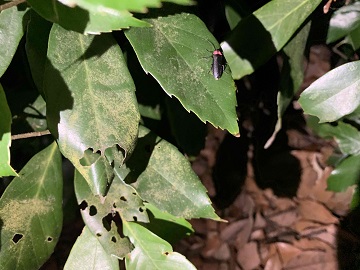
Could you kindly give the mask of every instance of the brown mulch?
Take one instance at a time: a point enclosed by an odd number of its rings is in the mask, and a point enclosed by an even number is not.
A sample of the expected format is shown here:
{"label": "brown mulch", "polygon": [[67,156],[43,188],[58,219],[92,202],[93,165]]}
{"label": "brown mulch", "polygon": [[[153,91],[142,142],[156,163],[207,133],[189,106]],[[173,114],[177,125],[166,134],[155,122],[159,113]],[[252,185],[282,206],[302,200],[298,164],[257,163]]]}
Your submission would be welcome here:
{"label": "brown mulch", "polygon": [[[251,161],[253,153],[250,148],[248,155],[247,176],[241,192],[233,203],[224,210],[217,210],[218,215],[228,222],[217,222],[210,220],[192,220],[191,223],[195,230],[195,234],[177,244],[175,250],[185,255],[198,269],[211,270],[240,270],[263,269],[267,270],[314,269],[339,269],[339,254],[338,249],[340,236],[349,234],[340,228],[341,219],[348,214],[350,202],[354,193],[354,187],[348,188],[345,192],[335,193],[327,190],[327,179],[333,169],[327,165],[326,161],[333,151],[335,144],[331,142],[327,142],[315,136],[308,130],[308,135],[293,129],[287,131],[289,145],[295,149],[290,153],[300,161],[301,171],[301,180],[296,194],[293,198],[276,197],[271,189],[261,190],[256,184]],[[210,127],[205,147],[193,164],[193,169],[197,173],[208,190],[210,197],[214,197],[216,193],[212,179],[212,170],[215,164],[217,151],[225,133]],[[304,89],[330,69],[330,62],[331,52],[324,46],[315,46],[311,48],[309,63],[306,63],[306,74],[302,89]],[[299,107],[295,101],[294,108]],[[353,242],[358,243],[357,238]],[[346,269],[352,269],[349,265]]]}

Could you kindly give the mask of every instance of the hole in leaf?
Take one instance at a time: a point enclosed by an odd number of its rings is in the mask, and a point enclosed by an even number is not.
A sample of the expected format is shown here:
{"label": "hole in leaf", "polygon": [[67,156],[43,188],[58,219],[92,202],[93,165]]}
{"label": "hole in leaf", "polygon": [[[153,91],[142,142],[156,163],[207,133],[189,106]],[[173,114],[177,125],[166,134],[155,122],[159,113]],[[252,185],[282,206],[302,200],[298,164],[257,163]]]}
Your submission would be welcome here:
{"label": "hole in leaf", "polygon": [[121,200],[126,202],[128,200],[123,196],[121,196],[120,199]]}
{"label": "hole in leaf", "polygon": [[104,227],[107,231],[110,231],[111,230],[111,226],[110,225],[112,221],[113,218],[111,213],[108,214],[108,215],[102,218],[102,222]]}
{"label": "hole in leaf", "polygon": [[117,207],[115,203],[113,203],[113,208],[116,208]]}
{"label": "hole in leaf", "polygon": [[132,194],[136,196],[138,194],[134,192]]}
{"label": "hole in leaf", "polygon": [[22,234],[15,234],[12,239],[12,240],[15,244],[19,242],[20,240],[21,238],[22,240],[23,236]]}
{"label": "hole in leaf", "polygon": [[139,210],[140,212],[144,212],[144,211],[140,206]]}
{"label": "hole in leaf", "polygon": [[84,151],[84,155],[83,156],[80,160],[80,164],[83,166],[89,166],[96,162],[99,158],[101,155],[101,153],[98,149],[98,151],[94,153],[94,150],[92,148],[88,148],[88,149]]}
{"label": "hole in leaf", "polygon": [[115,243],[117,242],[116,237],[114,236],[112,236],[111,241]]}
{"label": "hole in leaf", "polygon": [[80,205],[79,206],[81,210],[85,210],[88,206],[87,202],[84,200],[80,203]]}
{"label": "hole in leaf", "polygon": [[48,242],[52,242],[53,238],[52,237],[48,237],[47,240]]}
{"label": "hole in leaf", "polygon": [[101,237],[103,235],[100,233],[96,233],[97,238],[98,237]]}
{"label": "hole in leaf", "polygon": [[163,254],[168,255],[169,255],[169,252],[166,252]]}
{"label": "hole in leaf", "polygon": [[133,216],[134,221],[137,221],[137,217],[135,216]]}
{"label": "hole in leaf", "polygon": [[97,214],[97,210],[95,206],[93,205],[91,205],[89,211],[90,216],[93,216]]}

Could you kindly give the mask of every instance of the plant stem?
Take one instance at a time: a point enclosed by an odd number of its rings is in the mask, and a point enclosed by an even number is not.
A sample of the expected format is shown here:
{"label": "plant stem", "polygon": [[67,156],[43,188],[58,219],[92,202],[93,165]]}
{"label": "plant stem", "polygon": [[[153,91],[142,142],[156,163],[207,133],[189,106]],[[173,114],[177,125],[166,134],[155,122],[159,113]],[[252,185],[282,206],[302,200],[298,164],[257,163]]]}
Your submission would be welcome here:
{"label": "plant stem", "polygon": [[32,132],[20,134],[12,135],[11,138],[13,140],[29,138],[34,137],[42,136],[51,134],[49,130],[45,130],[45,131],[36,132]]}
{"label": "plant stem", "polygon": [[26,2],[26,0],[14,0],[2,5],[0,5],[0,12],[4,10],[20,4],[24,2]]}

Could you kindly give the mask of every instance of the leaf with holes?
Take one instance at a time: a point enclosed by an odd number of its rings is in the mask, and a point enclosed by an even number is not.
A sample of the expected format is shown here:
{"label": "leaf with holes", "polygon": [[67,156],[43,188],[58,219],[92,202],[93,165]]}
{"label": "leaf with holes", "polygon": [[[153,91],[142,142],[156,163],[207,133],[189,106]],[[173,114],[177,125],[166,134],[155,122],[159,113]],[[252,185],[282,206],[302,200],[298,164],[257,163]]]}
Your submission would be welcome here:
{"label": "leaf with holes", "polygon": [[56,143],[53,143],[45,149],[34,156],[25,166],[20,172],[18,177],[14,178],[5,191],[0,200],[1,244],[0,252],[1,270],[7,270],[18,269],[37,270],[51,255],[59,238],[62,227],[62,188],[63,182],[61,164],[61,156]]}
{"label": "leaf with holes", "polygon": [[98,34],[102,32],[110,32],[114,30],[119,30],[123,28],[136,27],[141,27],[150,26],[149,24],[133,17],[131,13],[126,10],[123,10],[116,13],[108,13],[101,11],[92,11],[90,12],[79,7],[69,7],[57,1],[46,1],[28,0],[27,3],[29,3],[34,10],[44,18],[50,21],[60,25],[66,29],[86,34]]}
{"label": "leaf with holes", "polygon": [[148,222],[148,217],[141,199],[133,188],[125,183],[117,177],[115,177],[108,192],[107,196],[103,199],[98,196],[94,196],[85,180],[77,170],[75,176],[75,191],[78,202],[81,208],[81,213],[85,223],[89,228],[93,235],[97,236],[98,241],[99,241],[108,254],[112,254],[121,259],[131,250],[131,245],[127,238],[123,238],[119,235],[116,222],[116,213],[118,213],[123,220],[135,220],[143,222]]}
{"label": "leaf with holes", "polygon": [[4,91],[0,84],[0,115],[2,116],[2,120],[0,122],[0,151],[1,155],[0,156],[0,177],[5,176],[17,176],[17,174],[14,170],[10,165],[10,157],[11,135],[11,125],[12,119],[11,114],[6,98]]}
{"label": "leaf with holes", "polygon": [[15,6],[1,11],[0,16],[0,45],[0,77],[3,75],[10,63],[15,53],[19,43],[24,33],[24,26],[28,18],[27,13],[28,9],[24,5],[20,5],[19,8]]}
{"label": "leaf with holes", "polygon": [[239,79],[246,75],[250,74],[267,61],[277,52],[282,48],[321,2],[321,0],[272,0],[250,15],[242,19],[237,26],[233,29],[231,33],[221,45],[231,70],[234,79]]}
{"label": "leaf with holes", "polygon": [[216,127],[226,129],[231,133],[235,135],[239,133],[236,111],[236,91],[234,82],[229,73],[229,69],[226,69],[219,80],[215,80],[212,74],[210,73],[212,61],[212,52],[218,44],[205,25],[196,15],[182,13],[177,15],[145,20],[154,26],[150,28],[132,28],[125,33],[135,51],[141,65],[146,73],[150,73],[159,83],[166,93],[179,99],[182,105],[188,111],[192,111],[204,122],[208,121]]}
{"label": "leaf with holes", "polygon": [[115,168],[115,174],[126,182],[131,183],[142,199],[152,204],[161,210],[178,217],[182,217],[187,219],[194,218],[210,218],[216,220],[220,220],[211,205],[211,201],[207,195],[206,190],[192,169],[190,164],[186,158],[171,144],[160,138],[146,128],[140,126],[138,142],[134,152],[125,165],[119,168]]}
{"label": "leaf with holes", "polygon": [[[136,142],[140,116],[138,111],[134,84],[128,70],[121,51],[116,42],[111,35],[105,34],[98,36],[86,36],[66,30],[55,24],[50,32],[48,52],[48,62],[45,70],[44,81],[44,89],[46,96],[48,127],[57,140],[63,155],[69,159],[85,178],[94,194],[105,194],[108,186],[113,177],[111,164],[104,156],[106,150],[116,146],[124,150],[124,156],[131,153]],[[90,149],[92,153],[85,152]]]}
{"label": "leaf with holes", "polygon": [[320,119],[320,123],[325,122],[332,122],[353,112],[360,106],[360,94],[359,90],[360,84],[359,74],[360,66],[360,61],[355,61],[343,65],[330,71],[311,84],[301,95],[299,101],[305,113],[316,116]]}
{"label": "leaf with holes", "polygon": [[126,268],[128,270],[164,269],[169,270],[188,269],[195,270],[196,268],[182,255],[176,252],[173,252],[171,245],[148,230],[137,223],[124,221],[123,225],[124,234],[130,238],[135,247],[133,251],[125,258]]}
{"label": "leaf with holes", "polygon": [[114,257],[107,253],[98,240],[97,237],[92,234],[87,226],[85,226],[81,234],[77,239],[71,250],[71,251],[64,267],[64,270],[82,269],[90,269],[113,270],[119,270],[119,264],[118,259]]}

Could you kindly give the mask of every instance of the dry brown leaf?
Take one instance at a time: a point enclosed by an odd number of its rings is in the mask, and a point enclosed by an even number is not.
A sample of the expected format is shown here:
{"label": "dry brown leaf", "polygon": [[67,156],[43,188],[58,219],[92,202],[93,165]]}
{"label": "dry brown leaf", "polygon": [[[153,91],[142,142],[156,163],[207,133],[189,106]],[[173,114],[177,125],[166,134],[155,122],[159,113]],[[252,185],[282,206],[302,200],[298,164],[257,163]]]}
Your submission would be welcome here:
{"label": "dry brown leaf", "polygon": [[237,257],[237,261],[242,268],[248,270],[254,269],[260,265],[260,258],[257,250],[257,246],[256,242],[249,242],[240,249],[238,250]]}
{"label": "dry brown leaf", "polygon": [[226,261],[230,259],[231,254],[229,246],[227,243],[223,243],[219,248],[219,249],[214,252],[213,257],[214,258],[220,261]]}
{"label": "dry brown leaf", "polygon": [[275,215],[268,217],[268,219],[280,226],[287,227],[289,227],[295,223],[298,218],[298,214],[296,209],[293,208],[287,211],[280,212]]}
{"label": "dry brown leaf", "polygon": [[284,266],[295,257],[299,255],[302,251],[294,246],[290,244],[284,243],[277,243],[277,248],[281,261]]}
{"label": "dry brown leaf", "polygon": [[334,262],[336,262],[336,254],[333,252],[327,252],[312,250],[310,251],[304,251],[297,256],[288,263],[286,268],[284,269],[303,269],[326,270],[333,270],[338,268],[329,268],[328,269],[329,265],[333,265]]}
{"label": "dry brown leaf", "polygon": [[321,224],[313,222],[314,221],[304,220],[297,220],[293,227],[299,234],[303,231],[307,229],[316,228],[323,226]]}
{"label": "dry brown leaf", "polygon": [[201,254],[204,258],[211,258],[216,251],[217,250],[219,249],[222,243],[217,232],[212,231],[208,233],[205,245],[206,246],[202,249]]}
{"label": "dry brown leaf", "polygon": [[330,249],[330,248],[327,244],[322,241],[318,239],[314,239],[306,238],[305,237],[293,242],[292,244],[296,247],[304,251],[309,251],[313,250],[324,251]]}
{"label": "dry brown leaf", "polygon": [[[220,236],[221,240],[225,241],[234,240],[235,240],[236,236],[243,231],[248,231],[247,227],[252,227],[252,223],[250,218],[246,219],[243,219],[235,222],[229,223],[227,227],[223,230],[221,231]],[[250,234],[249,232],[248,235],[244,235],[244,238],[248,239],[248,238]]]}
{"label": "dry brown leaf", "polygon": [[283,264],[282,266],[281,260],[279,256],[280,255],[276,253],[272,255],[266,262],[264,270],[282,270],[283,268]]}
{"label": "dry brown leaf", "polygon": [[330,213],[330,211],[321,204],[317,202],[309,200],[300,200],[299,205],[299,213],[301,218],[305,220],[308,220],[315,221],[322,224],[327,224],[338,223],[338,219]]}

